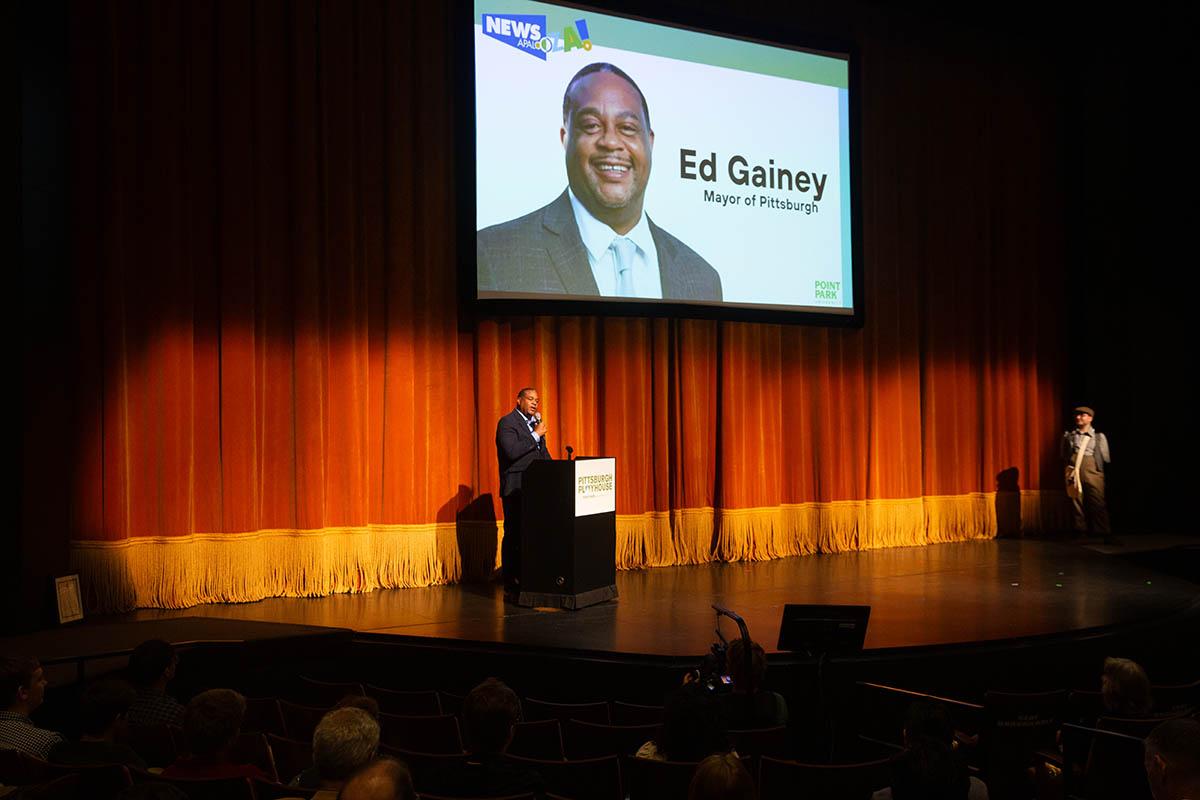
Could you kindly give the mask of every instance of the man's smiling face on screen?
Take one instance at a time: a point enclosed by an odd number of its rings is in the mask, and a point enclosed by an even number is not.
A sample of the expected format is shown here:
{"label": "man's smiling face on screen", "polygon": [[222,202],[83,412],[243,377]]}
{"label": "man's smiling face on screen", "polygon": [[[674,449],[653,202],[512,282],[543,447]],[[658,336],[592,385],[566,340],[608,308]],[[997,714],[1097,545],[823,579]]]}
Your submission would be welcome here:
{"label": "man's smiling face on screen", "polygon": [[641,218],[644,194],[650,173],[653,139],[640,94],[628,81],[611,72],[601,71],[586,75],[575,82],[569,92],[570,110],[560,134],[565,148],[568,180],[573,193],[591,214],[620,233],[627,233]]}

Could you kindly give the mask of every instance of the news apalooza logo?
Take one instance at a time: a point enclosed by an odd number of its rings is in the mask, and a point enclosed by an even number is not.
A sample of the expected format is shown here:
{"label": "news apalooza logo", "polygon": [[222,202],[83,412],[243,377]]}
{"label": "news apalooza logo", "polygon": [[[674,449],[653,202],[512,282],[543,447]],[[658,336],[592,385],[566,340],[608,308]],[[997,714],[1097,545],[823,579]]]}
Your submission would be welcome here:
{"label": "news apalooza logo", "polygon": [[580,48],[586,51],[593,48],[585,19],[576,20],[573,26],[567,25],[558,37],[548,32],[545,15],[513,15],[484,13],[482,24],[484,34],[508,45],[528,53],[544,61],[550,52],[568,52]]}

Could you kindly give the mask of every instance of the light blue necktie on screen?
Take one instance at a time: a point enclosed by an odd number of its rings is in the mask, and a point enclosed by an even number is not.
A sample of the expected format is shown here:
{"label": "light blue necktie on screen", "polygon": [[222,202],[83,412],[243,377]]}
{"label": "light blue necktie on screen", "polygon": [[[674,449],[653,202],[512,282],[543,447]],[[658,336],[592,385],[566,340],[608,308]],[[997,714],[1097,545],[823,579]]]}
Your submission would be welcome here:
{"label": "light blue necktie on screen", "polygon": [[619,237],[613,240],[611,247],[613,253],[615,266],[617,271],[616,292],[617,296],[630,297],[634,296],[633,266],[636,244],[627,237]]}

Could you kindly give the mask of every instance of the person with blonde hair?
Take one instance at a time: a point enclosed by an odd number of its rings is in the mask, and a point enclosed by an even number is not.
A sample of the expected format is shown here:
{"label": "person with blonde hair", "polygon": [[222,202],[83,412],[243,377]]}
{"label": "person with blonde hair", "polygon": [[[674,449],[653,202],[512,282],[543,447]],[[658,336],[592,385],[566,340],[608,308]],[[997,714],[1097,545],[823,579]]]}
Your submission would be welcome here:
{"label": "person with blonde hair", "polygon": [[739,757],[733,753],[723,753],[708,756],[697,767],[690,785],[688,800],[757,800],[757,793],[753,779]]}

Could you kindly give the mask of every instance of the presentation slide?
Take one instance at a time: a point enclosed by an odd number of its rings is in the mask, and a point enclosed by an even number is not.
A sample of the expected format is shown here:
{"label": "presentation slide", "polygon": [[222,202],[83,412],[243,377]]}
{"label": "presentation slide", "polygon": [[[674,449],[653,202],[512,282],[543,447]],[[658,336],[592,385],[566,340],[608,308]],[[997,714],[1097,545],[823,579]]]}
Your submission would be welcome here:
{"label": "presentation slide", "polygon": [[737,306],[852,315],[853,310],[848,56],[768,45],[541,2],[475,2],[476,193],[477,295],[478,299],[579,299]]}

